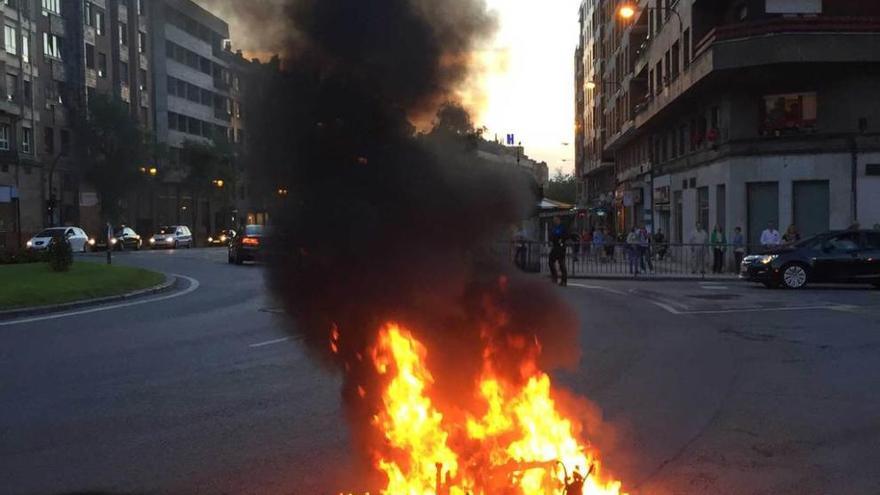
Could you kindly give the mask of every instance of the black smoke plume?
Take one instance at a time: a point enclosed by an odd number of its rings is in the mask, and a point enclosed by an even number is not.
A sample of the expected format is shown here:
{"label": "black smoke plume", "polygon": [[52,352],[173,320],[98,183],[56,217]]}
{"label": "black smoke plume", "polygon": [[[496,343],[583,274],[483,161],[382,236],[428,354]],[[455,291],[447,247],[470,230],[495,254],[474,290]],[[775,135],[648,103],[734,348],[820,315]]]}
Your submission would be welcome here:
{"label": "black smoke plume", "polygon": [[[467,75],[474,45],[492,34],[496,23],[481,0],[304,0],[289,4],[285,10],[290,29],[298,34],[288,50],[283,72],[252,85],[251,120],[261,122],[250,130],[253,164],[266,194],[287,189],[272,214],[273,232],[269,270],[271,287],[294,320],[291,331],[303,337],[318,358],[345,370],[346,384],[343,393],[358,440],[366,440],[377,394],[374,369],[365,357],[383,323],[395,321],[409,328],[426,344],[440,396],[451,402],[469,397],[480,370],[485,339],[492,340],[500,350],[500,371],[516,376],[520,357],[534,350],[536,339],[541,343],[543,364],[549,367],[574,362],[576,320],[545,283],[513,272],[497,242],[508,240],[510,227],[532,214],[537,200],[534,179],[512,164],[493,164],[480,158],[475,149],[478,135],[459,106],[440,104],[452,99]],[[443,109],[430,132],[419,132],[412,123]],[[330,351],[332,329],[339,329],[338,354]],[[358,386],[367,390],[366,400],[358,396]]]}

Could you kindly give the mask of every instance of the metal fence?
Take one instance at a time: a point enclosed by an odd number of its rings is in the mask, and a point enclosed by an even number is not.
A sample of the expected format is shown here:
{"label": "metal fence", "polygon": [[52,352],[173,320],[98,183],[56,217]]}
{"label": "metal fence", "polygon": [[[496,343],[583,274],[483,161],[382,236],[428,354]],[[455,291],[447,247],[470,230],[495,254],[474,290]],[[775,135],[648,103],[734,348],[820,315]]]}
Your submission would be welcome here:
{"label": "metal fence", "polygon": [[[618,276],[685,275],[700,277],[716,275],[721,276],[733,276],[738,274],[742,257],[748,254],[761,252],[762,248],[758,246],[707,245],[673,243],[655,244],[647,246],[631,246],[624,243],[610,243],[603,245],[569,244],[566,248],[565,262],[569,276],[612,275]],[[507,246],[509,258],[522,270],[535,273],[549,273],[549,260],[550,248],[548,244],[531,241],[513,241]]]}

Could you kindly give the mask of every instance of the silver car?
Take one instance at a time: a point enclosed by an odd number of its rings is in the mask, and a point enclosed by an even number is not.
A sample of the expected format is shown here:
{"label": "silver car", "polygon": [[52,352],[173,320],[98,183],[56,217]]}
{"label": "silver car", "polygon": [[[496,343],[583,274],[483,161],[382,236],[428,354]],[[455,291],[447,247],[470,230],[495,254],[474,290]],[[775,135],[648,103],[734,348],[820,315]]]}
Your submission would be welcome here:
{"label": "silver car", "polygon": [[170,248],[174,249],[180,247],[185,247],[189,248],[193,247],[194,240],[191,232],[189,228],[185,226],[162,226],[158,232],[149,239],[149,244],[152,249],[163,248]]}

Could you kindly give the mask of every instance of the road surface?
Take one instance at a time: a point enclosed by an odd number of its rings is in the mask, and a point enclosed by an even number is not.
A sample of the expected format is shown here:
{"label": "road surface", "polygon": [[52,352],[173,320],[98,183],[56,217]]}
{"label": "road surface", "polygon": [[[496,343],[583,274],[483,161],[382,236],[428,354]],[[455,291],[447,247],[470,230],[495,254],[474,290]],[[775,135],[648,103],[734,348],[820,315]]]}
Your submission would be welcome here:
{"label": "road surface", "polygon": [[[88,489],[132,493],[326,494],[358,489],[340,482],[352,468],[348,435],[339,402],[339,377],[310,360],[299,343],[283,331],[284,318],[265,290],[262,266],[228,266],[222,248],[119,254],[115,261],[189,277],[172,297],[108,310],[0,326],[0,493],[54,494]],[[880,372],[880,290],[821,288],[798,292],[772,291],[742,283],[654,282],[574,280],[562,293],[583,316],[581,367],[557,373],[557,381],[592,400],[604,422],[589,421],[593,441],[602,452],[606,468],[617,473],[631,492],[646,494],[741,494],[806,495],[880,493]]]}

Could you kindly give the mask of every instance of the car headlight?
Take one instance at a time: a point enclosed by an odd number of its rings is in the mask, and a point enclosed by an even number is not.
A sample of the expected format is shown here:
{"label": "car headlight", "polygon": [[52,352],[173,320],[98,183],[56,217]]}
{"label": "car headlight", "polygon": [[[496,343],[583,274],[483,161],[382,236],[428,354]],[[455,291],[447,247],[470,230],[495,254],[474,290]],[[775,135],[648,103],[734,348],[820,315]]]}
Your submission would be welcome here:
{"label": "car headlight", "polygon": [[156,242],[155,238],[150,238],[149,241],[150,244],[154,244]]}
{"label": "car headlight", "polygon": [[174,238],[170,236],[165,239],[166,242],[170,242],[169,243],[174,241]]}
{"label": "car headlight", "polygon": [[26,243],[26,247],[31,248],[33,246],[33,242],[30,240],[29,239]]}
{"label": "car headlight", "polygon": [[762,264],[769,264],[773,261],[779,257],[779,255],[764,255],[759,258],[759,262]]}
{"label": "car headlight", "polygon": [[221,235],[220,237],[220,241],[223,242],[224,242],[228,239],[227,238],[225,235]]}
{"label": "car headlight", "polygon": [[96,242],[95,239],[92,238],[88,240],[89,245],[94,246]]}
{"label": "car headlight", "polygon": [[208,239],[207,239],[209,243],[212,242],[213,242],[213,237],[208,237]]}
{"label": "car headlight", "polygon": [[117,243],[117,239],[115,238],[111,238],[110,241],[111,245],[115,245]]}

